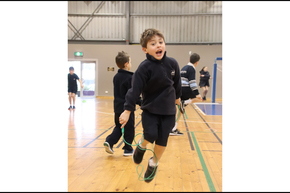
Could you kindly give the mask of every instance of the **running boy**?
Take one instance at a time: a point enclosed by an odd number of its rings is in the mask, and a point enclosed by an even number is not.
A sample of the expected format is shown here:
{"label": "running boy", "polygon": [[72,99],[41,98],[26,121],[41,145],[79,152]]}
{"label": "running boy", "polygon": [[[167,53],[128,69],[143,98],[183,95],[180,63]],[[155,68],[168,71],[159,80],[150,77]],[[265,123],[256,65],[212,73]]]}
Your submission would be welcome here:
{"label": "running boy", "polygon": [[[115,59],[116,63],[119,68],[118,73],[114,76],[113,80],[114,88],[114,102],[115,122],[116,126],[110,135],[106,139],[104,143],[105,151],[110,154],[114,153],[113,149],[113,145],[117,143],[122,135],[121,129],[121,125],[119,122],[119,117],[124,110],[125,96],[127,92],[131,87],[131,84],[133,72],[130,72],[131,66],[131,60],[130,56],[126,53],[122,51],[123,52],[119,52]],[[124,137],[127,142],[131,144],[133,140],[135,133],[135,127],[134,129],[135,121],[134,111],[130,114],[128,123],[124,129]],[[133,154],[133,147],[125,143],[123,148],[124,152],[123,156],[129,156]],[[139,96],[138,104],[141,105],[141,99]]]}
{"label": "running boy", "polygon": [[[200,58],[200,57],[197,53],[193,53],[190,57],[190,62],[182,68],[180,72],[181,74],[182,89],[181,104],[181,109],[183,109],[181,112],[185,112],[184,111],[184,107],[192,103],[202,101],[202,99],[200,95],[197,87],[196,78],[196,70],[195,70],[199,62]],[[182,135],[184,134],[177,130],[177,125],[180,117],[179,117],[172,130],[170,134],[171,135]]]}
{"label": "running boy", "polygon": [[208,71],[208,69],[205,65],[200,72],[200,81],[199,85],[203,90],[203,94],[202,92],[203,96],[202,99],[205,100],[206,100],[206,95],[208,91],[210,85],[209,84],[209,79],[211,79],[211,77]]}
{"label": "running boy", "polygon": [[[75,109],[75,96],[77,92],[77,84],[76,80],[80,80],[79,81],[81,85],[81,88],[83,88],[83,85],[81,81],[78,76],[74,73],[74,68],[72,67],[69,68],[68,81],[68,89],[69,99],[70,107],[68,108],[69,110],[74,109]],[[71,102],[71,100],[72,98],[73,100],[73,107]]]}
{"label": "running boy", "polygon": [[125,111],[120,116],[119,120],[123,127],[127,122],[132,111],[134,111],[135,105],[139,95],[142,93],[143,100],[141,108],[143,110],[142,117],[144,140],[141,144],[141,138],[133,154],[133,159],[136,164],[140,164],[142,162],[144,154],[146,150],[141,150],[146,148],[147,144],[155,142],[154,150],[157,160],[153,157],[149,158],[147,170],[144,175],[145,182],[150,182],[154,178],[148,178],[149,176],[154,177],[157,170],[158,164],[161,157],[165,150],[170,132],[174,125],[175,121],[176,108],[175,103],[180,104],[181,88],[181,80],[179,66],[176,60],[173,58],[166,56],[164,36],[159,30],[153,29],[146,29],[141,36],[140,42],[143,51],[146,55],[146,59],[140,64],[133,76],[132,83],[132,88],[126,93],[126,101],[124,107]]}

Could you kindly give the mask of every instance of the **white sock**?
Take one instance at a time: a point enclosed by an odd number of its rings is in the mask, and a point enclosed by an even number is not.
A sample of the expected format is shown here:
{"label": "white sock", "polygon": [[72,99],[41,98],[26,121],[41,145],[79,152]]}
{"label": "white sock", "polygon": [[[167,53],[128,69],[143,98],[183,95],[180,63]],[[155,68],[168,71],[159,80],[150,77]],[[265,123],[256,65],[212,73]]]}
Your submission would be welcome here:
{"label": "white sock", "polygon": [[176,131],[177,127],[177,124],[179,123],[175,122],[175,125],[172,130],[173,132]]}
{"label": "white sock", "polygon": [[158,164],[154,163],[153,158],[149,159],[149,165],[152,167],[158,166]]}
{"label": "white sock", "polygon": [[190,104],[192,102],[191,99],[189,99],[185,101],[184,104]]}

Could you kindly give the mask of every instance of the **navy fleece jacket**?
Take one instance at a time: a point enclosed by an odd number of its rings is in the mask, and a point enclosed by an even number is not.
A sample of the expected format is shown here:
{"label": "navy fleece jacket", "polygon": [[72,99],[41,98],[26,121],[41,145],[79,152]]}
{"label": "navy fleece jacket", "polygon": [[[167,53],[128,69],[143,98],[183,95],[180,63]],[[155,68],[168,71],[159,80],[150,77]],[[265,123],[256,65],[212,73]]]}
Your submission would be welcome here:
{"label": "navy fleece jacket", "polygon": [[181,97],[181,79],[179,66],[177,62],[174,58],[167,57],[165,51],[163,58],[160,60],[155,59],[155,58],[147,53],[146,55],[147,59],[144,60],[139,66],[132,78],[132,88],[129,89],[126,95],[126,101],[124,105],[124,110],[134,111],[136,102],[141,93],[143,99],[141,107],[142,110],[148,110],[151,114],[168,115],[174,115],[176,112],[175,100]]}

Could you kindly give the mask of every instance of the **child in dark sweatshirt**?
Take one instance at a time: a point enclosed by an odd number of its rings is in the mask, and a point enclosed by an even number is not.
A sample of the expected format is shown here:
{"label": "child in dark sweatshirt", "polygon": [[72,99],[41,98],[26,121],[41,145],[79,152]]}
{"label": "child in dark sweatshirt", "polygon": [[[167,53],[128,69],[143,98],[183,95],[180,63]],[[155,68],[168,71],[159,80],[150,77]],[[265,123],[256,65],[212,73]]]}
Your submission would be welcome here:
{"label": "child in dark sweatshirt", "polygon": [[136,164],[142,163],[147,144],[155,142],[154,151],[155,156],[151,157],[148,162],[148,166],[144,176],[145,182],[150,182],[155,175],[159,161],[166,148],[169,134],[175,123],[176,104],[180,105],[181,87],[181,80],[179,66],[176,60],[173,58],[166,56],[164,35],[159,30],[153,29],[146,29],[141,36],[140,42],[143,51],[146,55],[146,59],[140,64],[133,76],[132,83],[132,88],[126,93],[126,101],[124,107],[125,111],[121,115],[119,119],[122,127],[127,124],[130,114],[134,109],[137,100],[141,92],[143,100],[141,107],[143,111],[142,116],[142,120],[144,140],[140,139],[136,148],[133,154],[133,159]]}
{"label": "child in dark sweatshirt", "polygon": [[[114,101],[115,123],[116,125],[113,131],[106,139],[104,143],[105,151],[110,154],[114,153],[113,149],[113,145],[117,143],[122,135],[121,129],[121,125],[119,122],[119,117],[124,110],[125,96],[127,92],[131,87],[132,75],[134,73],[130,72],[131,66],[131,60],[130,56],[126,53],[122,51],[123,52],[119,52],[115,59],[116,63],[119,68],[118,73],[114,77],[113,81],[114,87]],[[133,140],[135,133],[135,116],[134,114],[135,106],[129,116],[129,120],[127,124],[124,129],[124,137],[127,142],[131,144]],[[123,156],[129,156],[133,154],[133,147],[125,143],[123,148],[124,152]],[[135,104],[141,105],[141,98],[139,97]]]}
{"label": "child in dark sweatshirt", "polygon": [[203,90],[203,97],[202,95],[203,100],[206,100],[206,95],[208,91],[210,85],[209,84],[209,79],[211,79],[211,77],[208,71],[208,69],[205,65],[200,72],[200,81],[199,85]]}

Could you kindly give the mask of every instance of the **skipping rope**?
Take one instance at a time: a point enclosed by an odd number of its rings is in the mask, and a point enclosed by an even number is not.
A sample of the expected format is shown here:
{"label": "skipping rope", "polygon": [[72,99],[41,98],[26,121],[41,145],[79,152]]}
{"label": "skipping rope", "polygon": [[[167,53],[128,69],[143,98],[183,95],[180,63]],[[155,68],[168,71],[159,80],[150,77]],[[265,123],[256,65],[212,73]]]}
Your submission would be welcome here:
{"label": "skipping rope", "polygon": [[[152,175],[156,169],[157,165],[157,163],[155,166],[153,171],[149,177],[147,178],[145,178],[141,176],[143,172],[144,168],[143,165],[140,164],[136,167],[136,171],[139,177],[137,178],[141,181],[150,180],[154,178],[157,173],[156,171],[154,176],[152,176]],[[144,151],[148,150],[152,152],[154,156],[156,161],[157,161],[157,158],[154,152],[150,149],[144,149],[137,145],[139,144],[135,141],[135,139],[138,135],[142,135],[142,140],[140,144],[144,141],[144,135],[141,133],[136,134],[133,139],[133,141],[134,141],[136,145],[131,144],[125,141],[124,134],[124,127],[120,130],[122,130],[122,136],[124,143],[126,143],[128,145],[133,146],[137,146],[138,149],[139,147],[139,149]],[[175,122],[177,122],[178,119],[180,115],[180,111],[179,109],[180,107],[177,103],[178,109],[178,113],[177,118]],[[138,171],[138,169],[141,166],[142,169],[140,174]]]}

